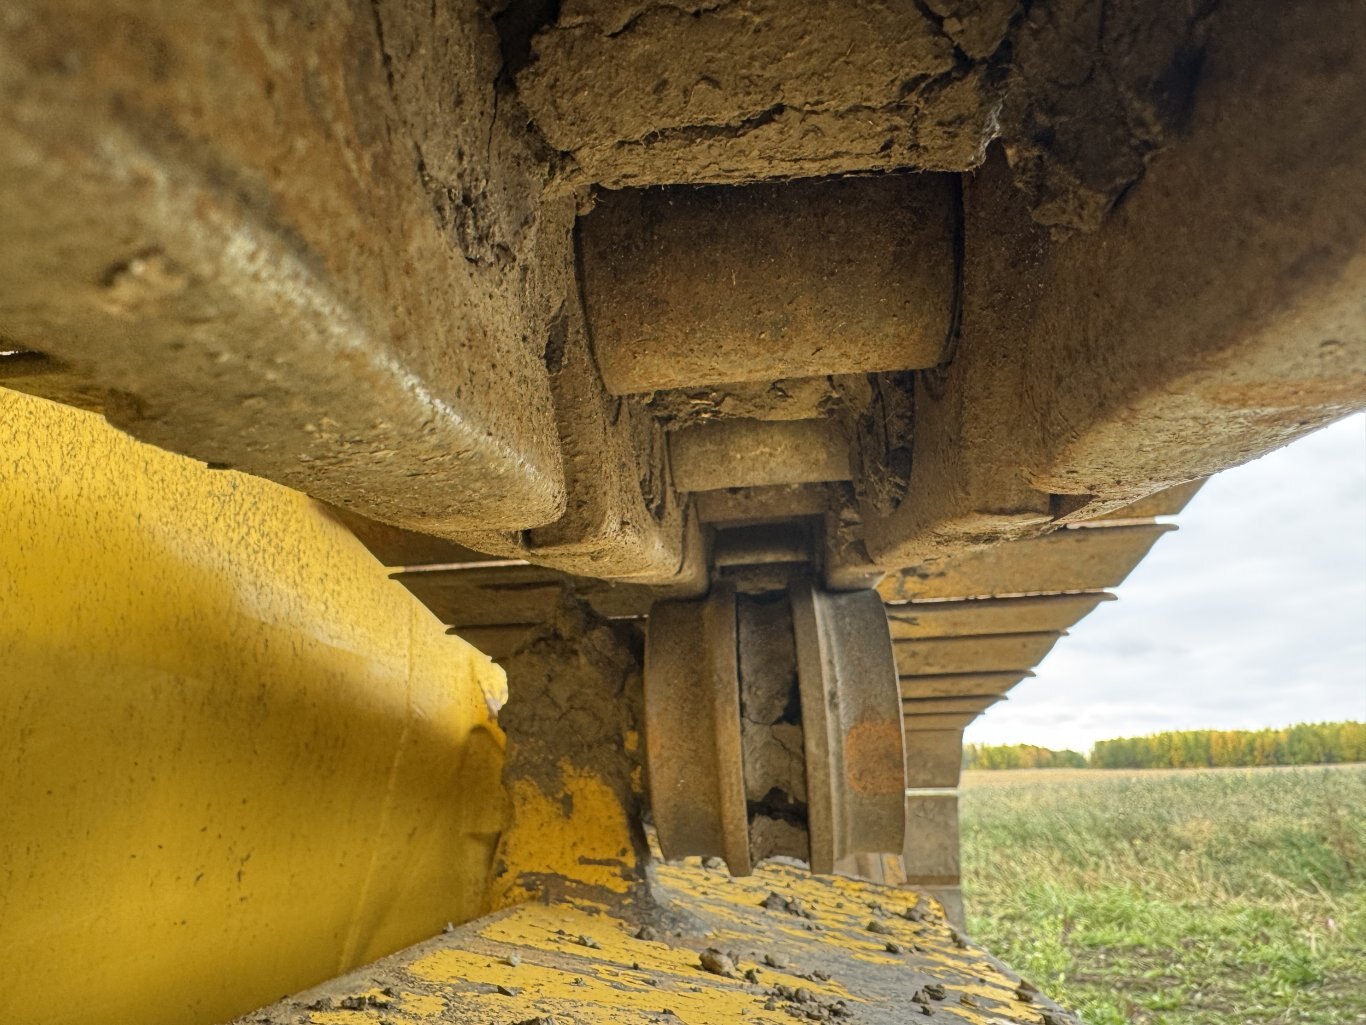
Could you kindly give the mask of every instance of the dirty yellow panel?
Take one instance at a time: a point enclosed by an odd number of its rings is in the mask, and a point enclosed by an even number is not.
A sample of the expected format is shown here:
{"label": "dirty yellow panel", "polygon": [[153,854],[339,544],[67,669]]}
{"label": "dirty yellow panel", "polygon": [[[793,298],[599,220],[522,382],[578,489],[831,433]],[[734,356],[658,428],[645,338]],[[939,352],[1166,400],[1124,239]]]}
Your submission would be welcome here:
{"label": "dirty yellow panel", "polygon": [[92,415],[0,389],[0,738],[0,1021],[39,1025],[192,1025],[215,1022],[353,968],[481,912],[492,849],[502,822],[501,737],[489,718],[482,687],[497,691],[502,673],[443,627],[396,583],[342,526],[297,493],[236,472],[218,472],[131,440]]}
{"label": "dirty yellow panel", "polygon": [[766,864],[749,877],[736,878],[690,861],[654,867],[652,883],[656,907],[584,902],[527,903],[467,925],[347,976],[242,1018],[239,1025],[512,1025],[637,1023],[790,1025],[794,1020],[847,1021],[868,1025],[902,1025],[921,1020],[962,1025],[1074,1025],[1074,1020],[949,926],[940,907],[909,890],[835,877],[813,877],[800,868]]}

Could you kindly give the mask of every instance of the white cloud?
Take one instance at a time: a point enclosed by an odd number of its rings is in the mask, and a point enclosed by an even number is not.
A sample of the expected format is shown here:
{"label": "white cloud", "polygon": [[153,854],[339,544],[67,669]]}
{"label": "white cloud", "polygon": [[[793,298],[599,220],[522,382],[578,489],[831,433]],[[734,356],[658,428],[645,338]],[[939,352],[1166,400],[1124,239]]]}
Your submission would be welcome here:
{"label": "white cloud", "polygon": [[1229,470],[1207,483],[1177,520],[1182,529],[1163,538],[1117,592],[1120,601],[1108,603],[1073,628],[1028,681],[970,726],[966,740],[979,743],[1029,743],[1086,750],[1097,740],[1169,729],[1277,727],[1295,722],[1366,718],[1366,414],[1357,414],[1250,464]]}

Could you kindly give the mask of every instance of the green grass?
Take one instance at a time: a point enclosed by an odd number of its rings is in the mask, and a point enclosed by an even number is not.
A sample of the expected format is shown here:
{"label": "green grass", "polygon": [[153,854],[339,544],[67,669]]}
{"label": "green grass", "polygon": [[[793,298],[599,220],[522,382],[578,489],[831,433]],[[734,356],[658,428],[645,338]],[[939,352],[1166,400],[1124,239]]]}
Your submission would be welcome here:
{"label": "green grass", "polygon": [[1344,1025],[1366,1022],[1366,766],[1327,769],[1226,770],[1161,773],[1086,771],[972,773],[961,798],[964,889],[973,937],[1092,1025]]}

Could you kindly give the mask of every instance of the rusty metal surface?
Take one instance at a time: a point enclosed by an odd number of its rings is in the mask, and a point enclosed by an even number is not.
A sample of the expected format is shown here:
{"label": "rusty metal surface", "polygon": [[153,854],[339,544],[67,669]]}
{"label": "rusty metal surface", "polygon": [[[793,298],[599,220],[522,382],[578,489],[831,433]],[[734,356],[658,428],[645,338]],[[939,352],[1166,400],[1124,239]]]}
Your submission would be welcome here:
{"label": "rusty metal surface", "polygon": [[1043,659],[1064,634],[1058,633],[1019,633],[984,636],[950,637],[895,642],[893,647],[897,671],[902,678],[924,675],[966,674],[988,672],[1026,671]]}
{"label": "rusty metal surface", "polygon": [[1114,595],[1104,592],[1075,594],[1060,594],[1013,598],[915,602],[886,606],[893,640],[912,640],[938,637],[1063,631],[1093,611],[1102,603],[1114,600]]}
{"label": "rusty metal surface", "polygon": [[704,601],[662,602],[653,606],[647,623],[645,661],[645,738],[651,805],[661,848],[668,859],[695,855],[723,857],[733,875],[750,873],[749,830],[741,748],[739,682],[737,659],[735,595],[732,589],[717,583]]}
{"label": "rusty metal surface", "polygon": [[606,193],[580,225],[584,293],[599,365],[608,391],[625,394],[695,386],[927,367],[939,362],[951,319],[954,273],[954,192],[950,176],[922,175],[848,179],[708,189],[634,190]]}
{"label": "rusty metal surface", "polygon": [[889,602],[1054,592],[1097,591],[1118,586],[1163,534],[1177,528],[1170,524],[1149,524],[1059,530],[1037,538],[1005,542],[989,548],[971,550],[914,565],[888,577],[877,590]]}
{"label": "rusty metal surface", "polygon": [[887,853],[899,850],[904,840],[904,753],[899,695],[885,613],[875,591],[828,593],[810,584],[793,586],[791,593],[806,754],[811,865],[814,872],[831,873],[839,860],[858,853]]}

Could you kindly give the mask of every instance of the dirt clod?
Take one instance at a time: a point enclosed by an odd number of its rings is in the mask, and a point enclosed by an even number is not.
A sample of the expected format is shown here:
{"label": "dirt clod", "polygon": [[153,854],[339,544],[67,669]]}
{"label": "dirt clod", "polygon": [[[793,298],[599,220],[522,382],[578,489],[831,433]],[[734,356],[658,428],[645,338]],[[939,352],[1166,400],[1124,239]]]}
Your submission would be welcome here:
{"label": "dirt clod", "polygon": [[808,919],[815,918],[808,906],[798,898],[787,898],[772,890],[760,905],[768,910],[781,911]]}
{"label": "dirt clod", "polygon": [[735,963],[730,956],[714,948],[707,948],[700,956],[700,966],[709,973],[729,978],[736,978],[737,972]]}

